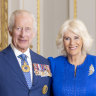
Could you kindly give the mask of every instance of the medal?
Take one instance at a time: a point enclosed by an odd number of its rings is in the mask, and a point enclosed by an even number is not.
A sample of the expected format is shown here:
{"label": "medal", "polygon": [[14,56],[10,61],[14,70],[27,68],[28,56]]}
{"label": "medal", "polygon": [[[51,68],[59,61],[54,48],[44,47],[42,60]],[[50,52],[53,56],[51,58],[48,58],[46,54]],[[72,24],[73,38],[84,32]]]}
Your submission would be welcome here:
{"label": "medal", "polygon": [[24,60],[24,65],[21,66],[23,72],[29,72],[30,70],[29,64],[28,66],[27,64]]}
{"label": "medal", "polygon": [[52,76],[49,65],[43,64],[38,64],[34,63],[33,65],[34,69],[34,72],[36,76],[40,76],[43,77],[47,76],[52,77]]}
{"label": "medal", "polygon": [[48,89],[47,85],[44,85],[43,90],[42,88],[42,93],[45,94],[47,93]]}

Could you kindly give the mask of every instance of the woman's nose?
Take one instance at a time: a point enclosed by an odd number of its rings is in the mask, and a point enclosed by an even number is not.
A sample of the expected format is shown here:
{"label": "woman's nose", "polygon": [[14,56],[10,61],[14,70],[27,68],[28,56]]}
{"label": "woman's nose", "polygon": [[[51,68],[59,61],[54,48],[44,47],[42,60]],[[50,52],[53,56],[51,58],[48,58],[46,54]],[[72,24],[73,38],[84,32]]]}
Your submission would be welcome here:
{"label": "woman's nose", "polygon": [[75,39],[71,39],[70,42],[71,45],[73,45],[75,41],[73,40]]}

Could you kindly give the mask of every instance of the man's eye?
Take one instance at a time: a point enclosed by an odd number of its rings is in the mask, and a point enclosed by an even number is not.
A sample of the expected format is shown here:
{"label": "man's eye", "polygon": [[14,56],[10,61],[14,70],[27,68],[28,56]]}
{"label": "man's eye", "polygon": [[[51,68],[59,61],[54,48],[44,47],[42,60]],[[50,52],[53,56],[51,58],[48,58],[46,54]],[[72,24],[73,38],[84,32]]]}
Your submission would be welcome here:
{"label": "man's eye", "polygon": [[21,31],[22,28],[18,27],[17,26],[16,30]]}
{"label": "man's eye", "polygon": [[26,27],[25,30],[28,31],[32,29],[30,27]]}

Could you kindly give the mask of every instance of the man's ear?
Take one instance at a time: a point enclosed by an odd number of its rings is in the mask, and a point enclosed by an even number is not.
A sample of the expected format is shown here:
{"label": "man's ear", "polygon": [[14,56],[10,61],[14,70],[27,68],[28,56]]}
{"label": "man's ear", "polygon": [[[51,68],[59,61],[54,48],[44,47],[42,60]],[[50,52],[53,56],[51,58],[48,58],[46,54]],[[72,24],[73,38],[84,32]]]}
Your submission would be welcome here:
{"label": "man's ear", "polygon": [[12,35],[12,33],[9,29],[8,27],[8,30],[11,37]]}
{"label": "man's ear", "polygon": [[36,35],[36,32],[33,32],[33,40]]}

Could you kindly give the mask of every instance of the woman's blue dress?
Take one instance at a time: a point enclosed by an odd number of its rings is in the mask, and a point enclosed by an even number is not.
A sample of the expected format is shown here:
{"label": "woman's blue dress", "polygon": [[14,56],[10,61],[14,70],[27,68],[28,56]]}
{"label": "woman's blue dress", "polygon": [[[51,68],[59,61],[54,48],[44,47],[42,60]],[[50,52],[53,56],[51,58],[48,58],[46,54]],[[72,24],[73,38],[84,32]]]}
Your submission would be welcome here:
{"label": "woman's blue dress", "polygon": [[75,69],[74,65],[70,64],[68,61],[67,57],[61,56],[59,56],[55,58],[50,57],[48,58],[51,64],[52,78],[52,83],[53,95],[56,96],[96,96],[96,56],[91,55],[87,55],[85,60],[83,64],[77,66],[76,73],[76,75],[74,71]]}

